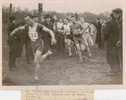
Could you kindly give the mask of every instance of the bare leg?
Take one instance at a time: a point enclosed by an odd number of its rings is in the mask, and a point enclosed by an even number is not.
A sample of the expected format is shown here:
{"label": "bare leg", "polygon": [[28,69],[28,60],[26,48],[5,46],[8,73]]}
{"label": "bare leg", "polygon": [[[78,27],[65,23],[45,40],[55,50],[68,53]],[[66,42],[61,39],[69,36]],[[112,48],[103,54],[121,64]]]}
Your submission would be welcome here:
{"label": "bare leg", "polygon": [[88,40],[87,49],[89,57],[93,56],[92,55],[90,48],[90,47],[94,45],[94,43],[93,39],[89,34],[88,38],[87,42]]}
{"label": "bare leg", "polygon": [[92,55],[91,51],[89,46],[87,46],[88,56],[91,57]]}
{"label": "bare leg", "polygon": [[35,68],[35,72],[34,75],[35,73],[34,78],[36,80],[38,80],[38,71],[40,67],[40,61],[41,51],[37,50],[36,51],[34,56],[36,56],[34,58]]}
{"label": "bare leg", "polygon": [[72,50],[71,46],[72,46],[71,40],[67,39],[65,39],[66,49],[68,49],[68,55],[71,56],[72,56]]}
{"label": "bare leg", "polygon": [[69,55],[70,56],[72,56],[72,50],[70,46],[68,47]]}
{"label": "bare leg", "polygon": [[38,80],[39,79],[38,74],[40,67],[40,62],[43,62],[48,56],[52,54],[52,53],[49,49],[46,54],[45,52],[44,56],[43,54],[42,56],[40,51],[36,51],[35,58],[34,63],[35,61],[35,77],[34,75],[35,80]]}
{"label": "bare leg", "polygon": [[53,54],[51,50],[48,50],[45,54],[41,55],[40,60],[40,62],[43,62],[49,55]]}
{"label": "bare leg", "polygon": [[38,74],[38,72],[40,68],[40,63],[36,63],[35,66],[35,74],[34,79],[37,80],[39,79]]}
{"label": "bare leg", "polygon": [[72,56],[72,44],[71,40],[68,39],[67,46],[68,44],[68,48],[69,56]]}
{"label": "bare leg", "polygon": [[[80,46],[81,54],[83,50],[84,52],[86,49],[86,45],[83,43],[81,43]],[[84,60],[85,60],[89,59],[85,56],[87,55],[83,55]]]}
{"label": "bare leg", "polygon": [[79,56],[80,61],[83,62],[82,51],[81,53],[81,48],[79,43],[76,44],[77,50],[77,52]]}

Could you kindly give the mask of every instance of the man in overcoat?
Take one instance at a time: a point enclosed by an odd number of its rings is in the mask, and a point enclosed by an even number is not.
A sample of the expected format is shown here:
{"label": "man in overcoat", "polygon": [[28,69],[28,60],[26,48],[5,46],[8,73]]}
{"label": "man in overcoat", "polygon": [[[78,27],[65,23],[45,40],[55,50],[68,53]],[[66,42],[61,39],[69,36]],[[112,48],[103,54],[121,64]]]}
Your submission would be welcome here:
{"label": "man in overcoat", "polygon": [[121,24],[119,22],[120,15],[121,11],[121,9],[117,8],[118,9],[114,9],[112,12],[111,17],[112,18],[108,23],[107,21],[106,26],[104,32],[104,38],[106,41],[107,52],[106,50],[107,57],[107,61],[110,66],[111,70],[110,72],[113,73],[119,72],[120,70],[120,66],[122,62],[121,60],[122,58],[122,49],[120,49],[122,46],[121,47],[122,43],[122,31]]}

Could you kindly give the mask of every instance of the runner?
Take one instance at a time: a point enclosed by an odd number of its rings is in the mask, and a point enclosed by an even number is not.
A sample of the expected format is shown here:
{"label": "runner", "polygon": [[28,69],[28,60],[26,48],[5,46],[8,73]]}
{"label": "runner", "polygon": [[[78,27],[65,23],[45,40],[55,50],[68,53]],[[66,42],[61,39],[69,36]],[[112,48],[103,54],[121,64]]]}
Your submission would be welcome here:
{"label": "runner", "polygon": [[[39,79],[38,74],[38,73],[40,66],[40,62],[43,62],[47,57],[53,53],[50,48],[50,45],[54,45],[56,42],[55,36],[53,32],[54,31],[52,31],[43,25],[33,21],[28,15],[27,17],[25,17],[26,24],[23,26],[21,26],[13,30],[10,34],[12,36],[14,36],[17,31],[21,30],[25,30],[27,34],[26,33],[26,38],[27,36],[30,40],[32,48],[34,55],[35,72],[35,73],[34,77],[36,81],[37,80]],[[44,42],[42,38],[44,37],[44,39],[46,35],[44,34],[46,34],[49,33],[51,37],[51,43],[44,43]],[[46,45],[46,51],[44,48]]]}
{"label": "runner", "polygon": [[82,33],[83,29],[83,28],[80,23],[78,19],[77,21],[76,19],[73,15],[72,18],[72,22],[73,22],[71,26],[71,31],[73,35],[73,39],[76,46],[78,57],[79,55],[80,62],[83,62],[83,59],[81,49],[82,45],[81,45],[83,41],[82,35],[83,31]]}
{"label": "runner", "polygon": [[63,26],[65,39],[66,49],[67,47],[69,56],[72,56],[72,47],[73,41],[73,37],[71,33],[71,27],[70,29],[71,24],[69,22],[67,18],[65,19],[64,20],[64,25]]}

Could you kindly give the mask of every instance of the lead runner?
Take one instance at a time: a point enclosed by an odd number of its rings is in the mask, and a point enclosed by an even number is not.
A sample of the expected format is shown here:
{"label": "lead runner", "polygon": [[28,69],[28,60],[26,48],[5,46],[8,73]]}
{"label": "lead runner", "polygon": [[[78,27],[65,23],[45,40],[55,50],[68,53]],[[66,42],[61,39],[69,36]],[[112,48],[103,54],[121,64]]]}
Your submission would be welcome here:
{"label": "lead runner", "polygon": [[[32,20],[29,16],[25,17],[26,24],[24,26],[20,26],[13,30],[10,34],[12,36],[20,30],[23,30],[27,33],[25,34],[27,38],[25,39],[29,39],[31,43],[32,48],[34,55],[34,60],[35,68],[34,79],[37,80],[39,79],[38,74],[38,73],[40,66],[40,62],[43,62],[47,57],[53,53],[51,50],[50,46],[56,44],[56,41],[55,36],[52,30],[49,29],[43,25],[38,23],[33,20]],[[44,40],[46,40],[42,38],[46,38],[47,35],[44,34],[47,34],[48,32],[51,37],[50,40],[51,38],[50,42],[46,43],[44,43]],[[45,53],[44,54],[44,49],[45,45],[46,47]]]}

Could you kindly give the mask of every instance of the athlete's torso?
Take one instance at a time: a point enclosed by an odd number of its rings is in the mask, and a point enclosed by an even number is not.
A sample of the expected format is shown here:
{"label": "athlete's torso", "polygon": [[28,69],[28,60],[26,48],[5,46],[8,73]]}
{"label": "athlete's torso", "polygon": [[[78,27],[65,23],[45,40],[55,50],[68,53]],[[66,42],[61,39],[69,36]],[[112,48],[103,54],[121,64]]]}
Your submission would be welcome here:
{"label": "athlete's torso", "polygon": [[63,29],[64,27],[64,31],[66,35],[70,35],[70,30],[71,32],[70,25],[71,24],[64,24]]}
{"label": "athlete's torso", "polygon": [[35,41],[39,38],[38,32],[37,31],[38,23],[34,23],[33,26],[29,26],[28,29],[29,27],[28,33],[28,37],[29,35],[30,40],[34,42]]}

